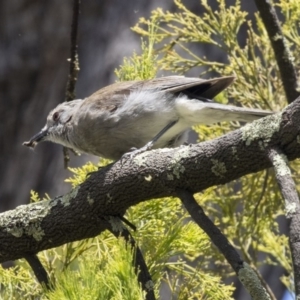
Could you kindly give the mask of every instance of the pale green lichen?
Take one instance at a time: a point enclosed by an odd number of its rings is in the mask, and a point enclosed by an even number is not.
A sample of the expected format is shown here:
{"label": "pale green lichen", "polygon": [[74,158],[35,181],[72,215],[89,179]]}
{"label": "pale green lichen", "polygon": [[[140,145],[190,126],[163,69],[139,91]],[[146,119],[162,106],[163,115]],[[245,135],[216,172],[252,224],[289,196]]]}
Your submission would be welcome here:
{"label": "pale green lichen", "polygon": [[41,224],[44,218],[48,215],[52,208],[58,204],[61,204],[65,206],[70,205],[70,201],[77,196],[78,191],[80,187],[75,187],[71,192],[64,196],[58,197],[52,200],[48,201],[43,201],[32,203],[31,204],[18,206],[16,209],[6,212],[1,215],[0,226],[5,227],[5,231],[11,234],[16,237],[20,237],[24,234],[31,236],[37,241],[41,241],[45,234]]}
{"label": "pale green lichen", "polygon": [[62,196],[56,200],[59,200],[62,205],[65,206],[69,206],[71,202],[71,200],[73,200],[77,195],[80,188],[81,187],[77,186],[76,187],[72,189],[69,193],[63,196]]}
{"label": "pale green lichen", "polygon": [[147,291],[150,291],[154,289],[154,284],[152,280],[150,280],[146,282],[145,286]]}
{"label": "pale green lichen", "polygon": [[233,146],[232,149],[232,155],[235,155],[237,152],[237,147]]}
{"label": "pale green lichen", "polygon": [[5,227],[4,230],[9,233],[16,237],[20,237],[24,234],[31,236],[38,241],[42,240],[42,239],[45,234],[41,226],[41,223],[48,214],[52,208],[49,204],[49,201],[41,201],[41,202],[18,206],[16,209],[12,210],[6,212],[1,215],[0,226]]}
{"label": "pale green lichen", "polygon": [[232,153],[233,157],[235,160],[239,160],[239,158],[237,154],[237,147],[233,146],[232,149]]}
{"label": "pale green lichen", "polygon": [[273,164],[275,171],[277,175],[282,176],[291,175],[291,173],[290,169],[288,165],[288,161],[285,155],[283,154],[276,154],[273,159]]}
{"label": "pale green lichen", "polygon": [[94,201],[95,200],[91,198],[89,193],[88,192],[87,199],[88,203],[91,205],[93,205]]}
{"label": "pale green lichen", "polygon": [[[181,146],[175,153],[172,157],[170,161],[170,164],[172,175],[167,175],[168,180],[173,180],[175,175],[176,179],[180,179],[181,174],[185,172],[185,167],[181,164],[181,160],[184,158],[189,157],[189,147],[183,146]],[[148,157],[151,156],[151,151],[147,151],[147,152],[142,153],[135,156],[134,157],[133,161],[139,166],[140,166],[144,165],[147,160]],[[158,149],[159,152],[168,152],[171,150],[168,148],[161,148],[163,149]],[[148,176],[144,178],[146,179],[144,180],[150,181],[153,179]]]}
{"label": "pale green lichen", "polygon": [[271,299],[269,295],[263,286],[260,280],[256,274],[253,270],[248,264],[244,262],[243,265],[244,267],[239,270],[238,275],[239,279],[250,294],[253,300],[271,300]]}
{"label": "pale green lichen", "polygon": [[298,134],[296,139],[297,143],[299,143],[300,145],[300,136]]}
{"label": "pale green lichen", "polygon": [[[152,151],[149,150],[136,155],[133,157],[133,161],[139,166],[140,166],[144,165],[147,161],[148,157],[152,157]],[[171,150],[168,148],[160,148],[162,149],[157,149],[154,151],[159,151],[160,153],[165,152],[167,152]]]}
{"label": "pale green lichen", "polygon": [[106,196],[108,200],[107,202],[109,203],[113,203],[113,197],[109,194],[111,193],[107,193]]}
{"label": "pale green lichen", "polygon": [[290,203],[292,204],[287,204],[285,208],[286,213],[286,217],[288,218],[292,218],[290,217],[295,214],[297,210],[297,206],[296,203]]}
{"label": "pale green lichen", "polygon": [[248,146],[253,142],[259,140],[260,142],[260,148],[263,149],[267,146],[269,141],[270,141],[275,132],[278,132],[280,128],[281,118],[281,114],[279,113],[280,114],[275,114],[268,117],[269,118],[261,119],[261,120],[250,123],[241,128],[242,136],[242,138],[245,142],[246,146]]}
{"label": "pale green lichen", "polygon": [[167,174],[167,179],[170,180],[174,180],[174,178],[173,174]]}
{"label": "pale green lichen", "polygon": [[5,231],[11,234],[16,237],[21,237],[23,234],[24,233],[23,228],[11,227],[13,228],[6,228]]}
{"label": "pale green lichen", "polygon": [[[170,161],[170,164],[173,175],[178,179],[180,179],[181,173],[182,175],[185,171],[185,167],[181,164],[181,160],[185,158],[189,157],[190,153],[189,151],[189,147],[184,146],[182,147],[181,147],[176,151],[174,155]],[[170,178],[172,177],[167,176]]]}
{"label": "pale green lichen", "polygon": [[40,223],[33,223],[28,226],[26,234],[33,236],[34,239],[38,241],[42,240],[42,239],[45,234],[43,229],[41,228]]}
{"label": "pale green lichen", "polygon": [[108,221],[111,225],[114,232],[121,232],[126,228],[121,221],[120,218],[116,217],[109,217]]}
{"label": "pale green lichen", "polygon": [[260,140],[258,143],[260,150],[263,151],[265,150],[265,146],[264,142]]}
{"label": "pale green lichen", "polygon": [[220,177],[224,177],[224,173],[225,175],[227,171],[225,164],[225,163],[215,159],[211,159],[211,161],[213,165],[211,169],[211,170],[216,176]]}
{"label": "pale green lichen", "polygon": [[133,161],[139,166],[140,166],[144,165],[147,160],[148,156],[152,155],[151,154],[151,151],[148,151],[144,152],[140,154],[136,155],[133,157]]}
{"label": "pale green lichen", "polygon": [[183,173],[184,173],[185,169],[185,167],[181,165],[179,163],[173,166],[173,172],[174,176],[178,179],[180,179],[180,174]]}

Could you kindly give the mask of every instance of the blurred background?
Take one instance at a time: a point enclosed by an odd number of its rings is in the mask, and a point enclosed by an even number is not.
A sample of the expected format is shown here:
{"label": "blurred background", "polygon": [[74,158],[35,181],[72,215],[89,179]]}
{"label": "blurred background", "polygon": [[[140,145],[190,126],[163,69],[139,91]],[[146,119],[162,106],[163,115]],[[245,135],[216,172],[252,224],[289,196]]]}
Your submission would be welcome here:
{"label": "blurred background", "polygon": [[[42,143],[34,151],[22,146],[23,142],[39,131],[44,125],[48,112],[64,99],[69,67],[68,59],[70,55],[70,36],[73,1],[48,0],[1,0],[0,5],[0,175],[0,211],[16,208],[17,205],[28,203],[31,189],[42,195],[47,192],[51,198],[63,194],[70,189],[69,184],[64,183],[64,179],[70,176],[70,172],[64,169],[62,147],[49,143]],[[79,54],[80,70],[76,90],[77,98],[84,98],[102,87],[116,81],[114,71],[122,62],[124,56],[130,56],[134,50],[139,54],[140,46],[140,37],[131,31],[130,27],[134,26],[140,17],[149,17],[151,10],[160,7],[166,10],[175,11],[175,6],[172,0],[101,0],[84,0],[81,5],[81,13],[79,21]],[[266,266],[262,273],[280,300],[285,290],[277,283],[282,271]],[[97,161],[97,158],[85,155],[78,157],[71,154],[70,167],[79,166],[89,160]],[[241,0],[242,8],[250,13],[250,18],[256,10],[254,1]],[[185,0],[186,6],[196,14],[200,13],[199,1]],[[251,299],[239,286],[235,294],[235,299]],[[201,55],[211,53],[211,49],[197,49]],[[192,70],[189,75],[197,76],[197,70]],[[216,6],[216,1],[208,0],[211,6]],[[245,37],[241,34],[241,44]],[[235,2],[227,0],[228,4]],[[222,56],[215,59],[222,60]]]}

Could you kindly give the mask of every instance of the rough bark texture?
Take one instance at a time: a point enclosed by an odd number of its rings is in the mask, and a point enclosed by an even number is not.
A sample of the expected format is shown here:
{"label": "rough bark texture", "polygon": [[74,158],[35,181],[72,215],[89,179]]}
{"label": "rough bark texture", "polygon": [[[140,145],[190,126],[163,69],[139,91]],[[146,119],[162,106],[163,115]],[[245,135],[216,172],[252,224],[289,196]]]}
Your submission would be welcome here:
{"label": "rough bark texture", "polygon": [[282,195],[285,202],[286,217],[288,221],[289,231],[289,242],[293,264],[294,275],[295,294],[297,299],[300,295],[300,233],[300,203],[298,194],[294,179],[293,180],[292,174],[285,156],[280,149],[274,147],[270,150],[269,155],[270,160],[274,166],[277,182]]}
{"label": "rough bark texture", "polygon": [[220,230],[210,219],[205,213],[201,206],[197,202],[194,197],[193,194],[185,190],[177,190],[177,194],[192,218],[199,227],[209,236],[211,240],[219,250],[236,273],[240,281],[251,296],[253,300],[271,300],[271,295],[267,289],[264,286],[256,272],[246,263],[242,259],[238,252],[229,241],[227,238]]}
{"label": "rough bark texture", "polygon": [[[71,174],[63,168],[62,147],[45,142],[33,152],[20,145],[42,127],[49,111],[64,99],[69,65],[67,61],[69,55],[72,9],[72,1],[18,0],[0,1],[0,165],[1,176],[0,185],[0,212],[29,201],[29,191],[32,189],[42,194],[46,191],[52,197],[68,192],[69,186],[62,181]],[[124,56],[131,54],[133,50],[139,50],[140,39],[129,30],[141,16],[148,17],[151,10],[159,6],[170,10],[174,9],[173,1],[150,0],[110,0],[102,1],[86,0],[82,2],[79,26],[79,47],[80,69],[77,90],[78,97],[84,97],[115,80],[113,70],[121,64]],[[274,289],[281,289],[278,279],[283,272],[276,273],[271,265],[263,269],[264,276]],[[215,49],[195,45],[194,49],[218,61],[224,59]],[[185,0],[184,2],[194,13],[199,14],[199,2],[192,0]],[[242,1],[242,7],[252,15],[256,7],[253,1]],[[78,158],[71,155],[71,166],[80,165],[91,157],[83,156]],[[237,289],[234,299],[249,299],[243,289]],[[246,25],[240,34],[240,44],[244,45]],[[188,75],[198,76],[197,70],[192,70]],[[216,9],[216,0],[208,3]],[[232,4],[236,0],[227,0],[226,4]],[[164,298],[168,297],[164,290]],[[281,292],[277,291],[278,299]]]}
{"label": "rough bark texture", "polygon": [[300,156],[300,143],[298,143],[300,131],[300,97],[294,102],[283,113],[270,116],[247,125],[240,129],[212,141],[194,145],[185,146],[175,149],[162,149],[143,153],[130,160],[118,162],[90,175],[86,181],[66,195],[49,200],[18,207],[14,210],[6,212],[0,215],[0,262],[18,259],[26,253],[33,253],[69,242],[95,236],[107,228],[107,217],[121,215],[131,206],[146,200],[167,196],[175,196],[177,188],[193,192],[198,192],[210,186],[227,183],[244,175],[262,170],[271,166],[267,153],[269,147],[278,146],[286,155],[289,161]]}
{"label": "rough bark texture", "polygon": [[299,91],[297,75],[297,71],[294,65],[294,60],[290,52],[289,47],[282,32],[280,22],[278,18],[274,7],[272,2],[268,0],[254,0],[269,36],[270,42],[272,45],[276,59],[276,61],[280,71],[281,77],[288,102],[290,103],[299,96]]}

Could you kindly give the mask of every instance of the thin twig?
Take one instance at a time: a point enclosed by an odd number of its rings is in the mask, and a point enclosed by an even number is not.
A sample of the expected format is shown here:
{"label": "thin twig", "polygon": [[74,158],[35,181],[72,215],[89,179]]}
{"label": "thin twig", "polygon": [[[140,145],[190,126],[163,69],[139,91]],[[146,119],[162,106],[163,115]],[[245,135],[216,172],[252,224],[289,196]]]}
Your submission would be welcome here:
{"label": "thin twig", "polygon": [[[68,79],[65,98],[65,101],[70,101],[74,100],[76,96],[75,93],[75,88],[78,74],[79,70],[78,49],[78,22],[80,10],[80,0],[73,0],[73,13],[71,29],[71,39],[70,62],[70,66]],[[68,148],[64,147],[63,149],[64,159],[64,167],[67,168],[70,159],[69,152]]]}
{"label": "thin twig", "polygon": [[143,289],[146,293],[146,300],[155,300],[155,296],[153,288],[154,285],[152,279],[145,261],[141,251],[139,247],[137,246],[135,241],[128,229],[124,226],[119,217],[110,217],[108,222],[111,225],[109,229],[116,237],[120,236],[124,238],[126,242],[130,244],[130,245],[133,250],[133,263],[135,267],[135,272],[138,276],[138,280],[141,284]]}
{"label": "thin twig", "polygon": [[65,101],[70,101],[74,100],[76,96],[75,93],[75,88],[77,80],[77,76],[79,71],[78,50],[78,24],[80,9],[80,0],[73,0],[73,13],[71,29],[71,39],[70,60],[70,64],[68,81],[66,91]]}
{"label": "thin twig", "polygon": [[133,230],[136,231],[136,226],[133,224],[127,219],[123,216],[119,216],[120,220],[128,226]]}
{"label": "thin twig", "polygon": [[273,292],[270,287],[257,268],[257,265],[256,267],[254,263],[253,265],[253,259],[252,261],[251,257],[248,252],[244,251],[243,252],[244,256],[245,254],[245,262],[246,260],[256,274],[259,279],[260,279],[261,283],[267,291],[269,294],[272,300],[276,300],[276,298]]}
{"label": "thin twig", "polygon": [[251,213],[250,217],[254,216],[255,221],[256,223],[257,217],[257,210],[264,196],[265,192],[267,188],[268,179],[269,175],[269,169],[266,169],[265,176],[262,189],[260,196],[258,200],[259,201],[257,201],[252,213]]}
{"label": "thin twig", "polygon": [[194,197],[193,194],[185,190],[177,190],[177,194],[178,196],[193,219],[199,226],[206,233],[221,252],[237,274],[239,279],[244,286],[250,294],[254,300],[271,300],[270,296],[266,290],[261,283],[257,275],[253,270],[247,263],[243,262],[237,251],[234,248],[229,242],[227,238],[221,232],[208,217],[204,212],[202,208],[199,206]]}
{"label": "thin twig", "polygon": [[279,188],[284,199],[285,203],[286,218],[287,218],[289,229],[289,241],[292,257],[294,272],[294,279],[295,287],[296,299],[300,299],[300,246],[299,248],[300,240],[300,203],[295,183],[292,177],[291,173],[286,156],[282,152],[279,148],[272,148],[269,152],[269,158],[273,165],[275,170],[275,174]]}
{"label": "thin twig", "polygon": [[290,103],[296,99],[300,94],[297,90],[297,74],[290,51],[288,47],[281,29],[280,23],[277,16],[276,12],[273,6],[269,0],[255,0],[255,2],[268,34],[273,48],[283,84],[288,103]]}
{"label": "thin twig", "polygon": [[236,273],[243,267],[243,261],[236,250],[234,248],[229,242],[228,240],[222,233],[206,215],[203,210],[198,204],[191,193],[183,190],[178,190],[177,193],[182,202],[189,213],[194,220],[207,234],[223,254]]}
{"label": "thin twig", "polygon": [[65,147],[63,147],[63,151],[64,163],[64,168],[66,169],[68,168],[68,164],[70,160],[69,152],[69,148]]}
{"label": "thin twig", "polygon": [[50,289],[51,288],[49,278],[47,273],[36,254],[26,254],[28,255],[24,255],[24,257],[31,267],[35,275],[39,282],[42,286],[46,287],[46,289]]}

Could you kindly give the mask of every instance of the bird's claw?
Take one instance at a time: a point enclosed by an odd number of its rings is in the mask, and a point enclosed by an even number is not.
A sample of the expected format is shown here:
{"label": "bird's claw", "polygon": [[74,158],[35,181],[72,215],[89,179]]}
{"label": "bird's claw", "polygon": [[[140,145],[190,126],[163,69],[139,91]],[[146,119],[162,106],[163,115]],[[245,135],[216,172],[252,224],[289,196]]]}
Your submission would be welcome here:
{"label": "bird's claw", "polygon": [[152,143],[149,143],[144,146],[140,148],[133,147],[127,152],[122,155],[121,160],[126,159],[132,159],[137,155],[145,152],[152,149]]}

